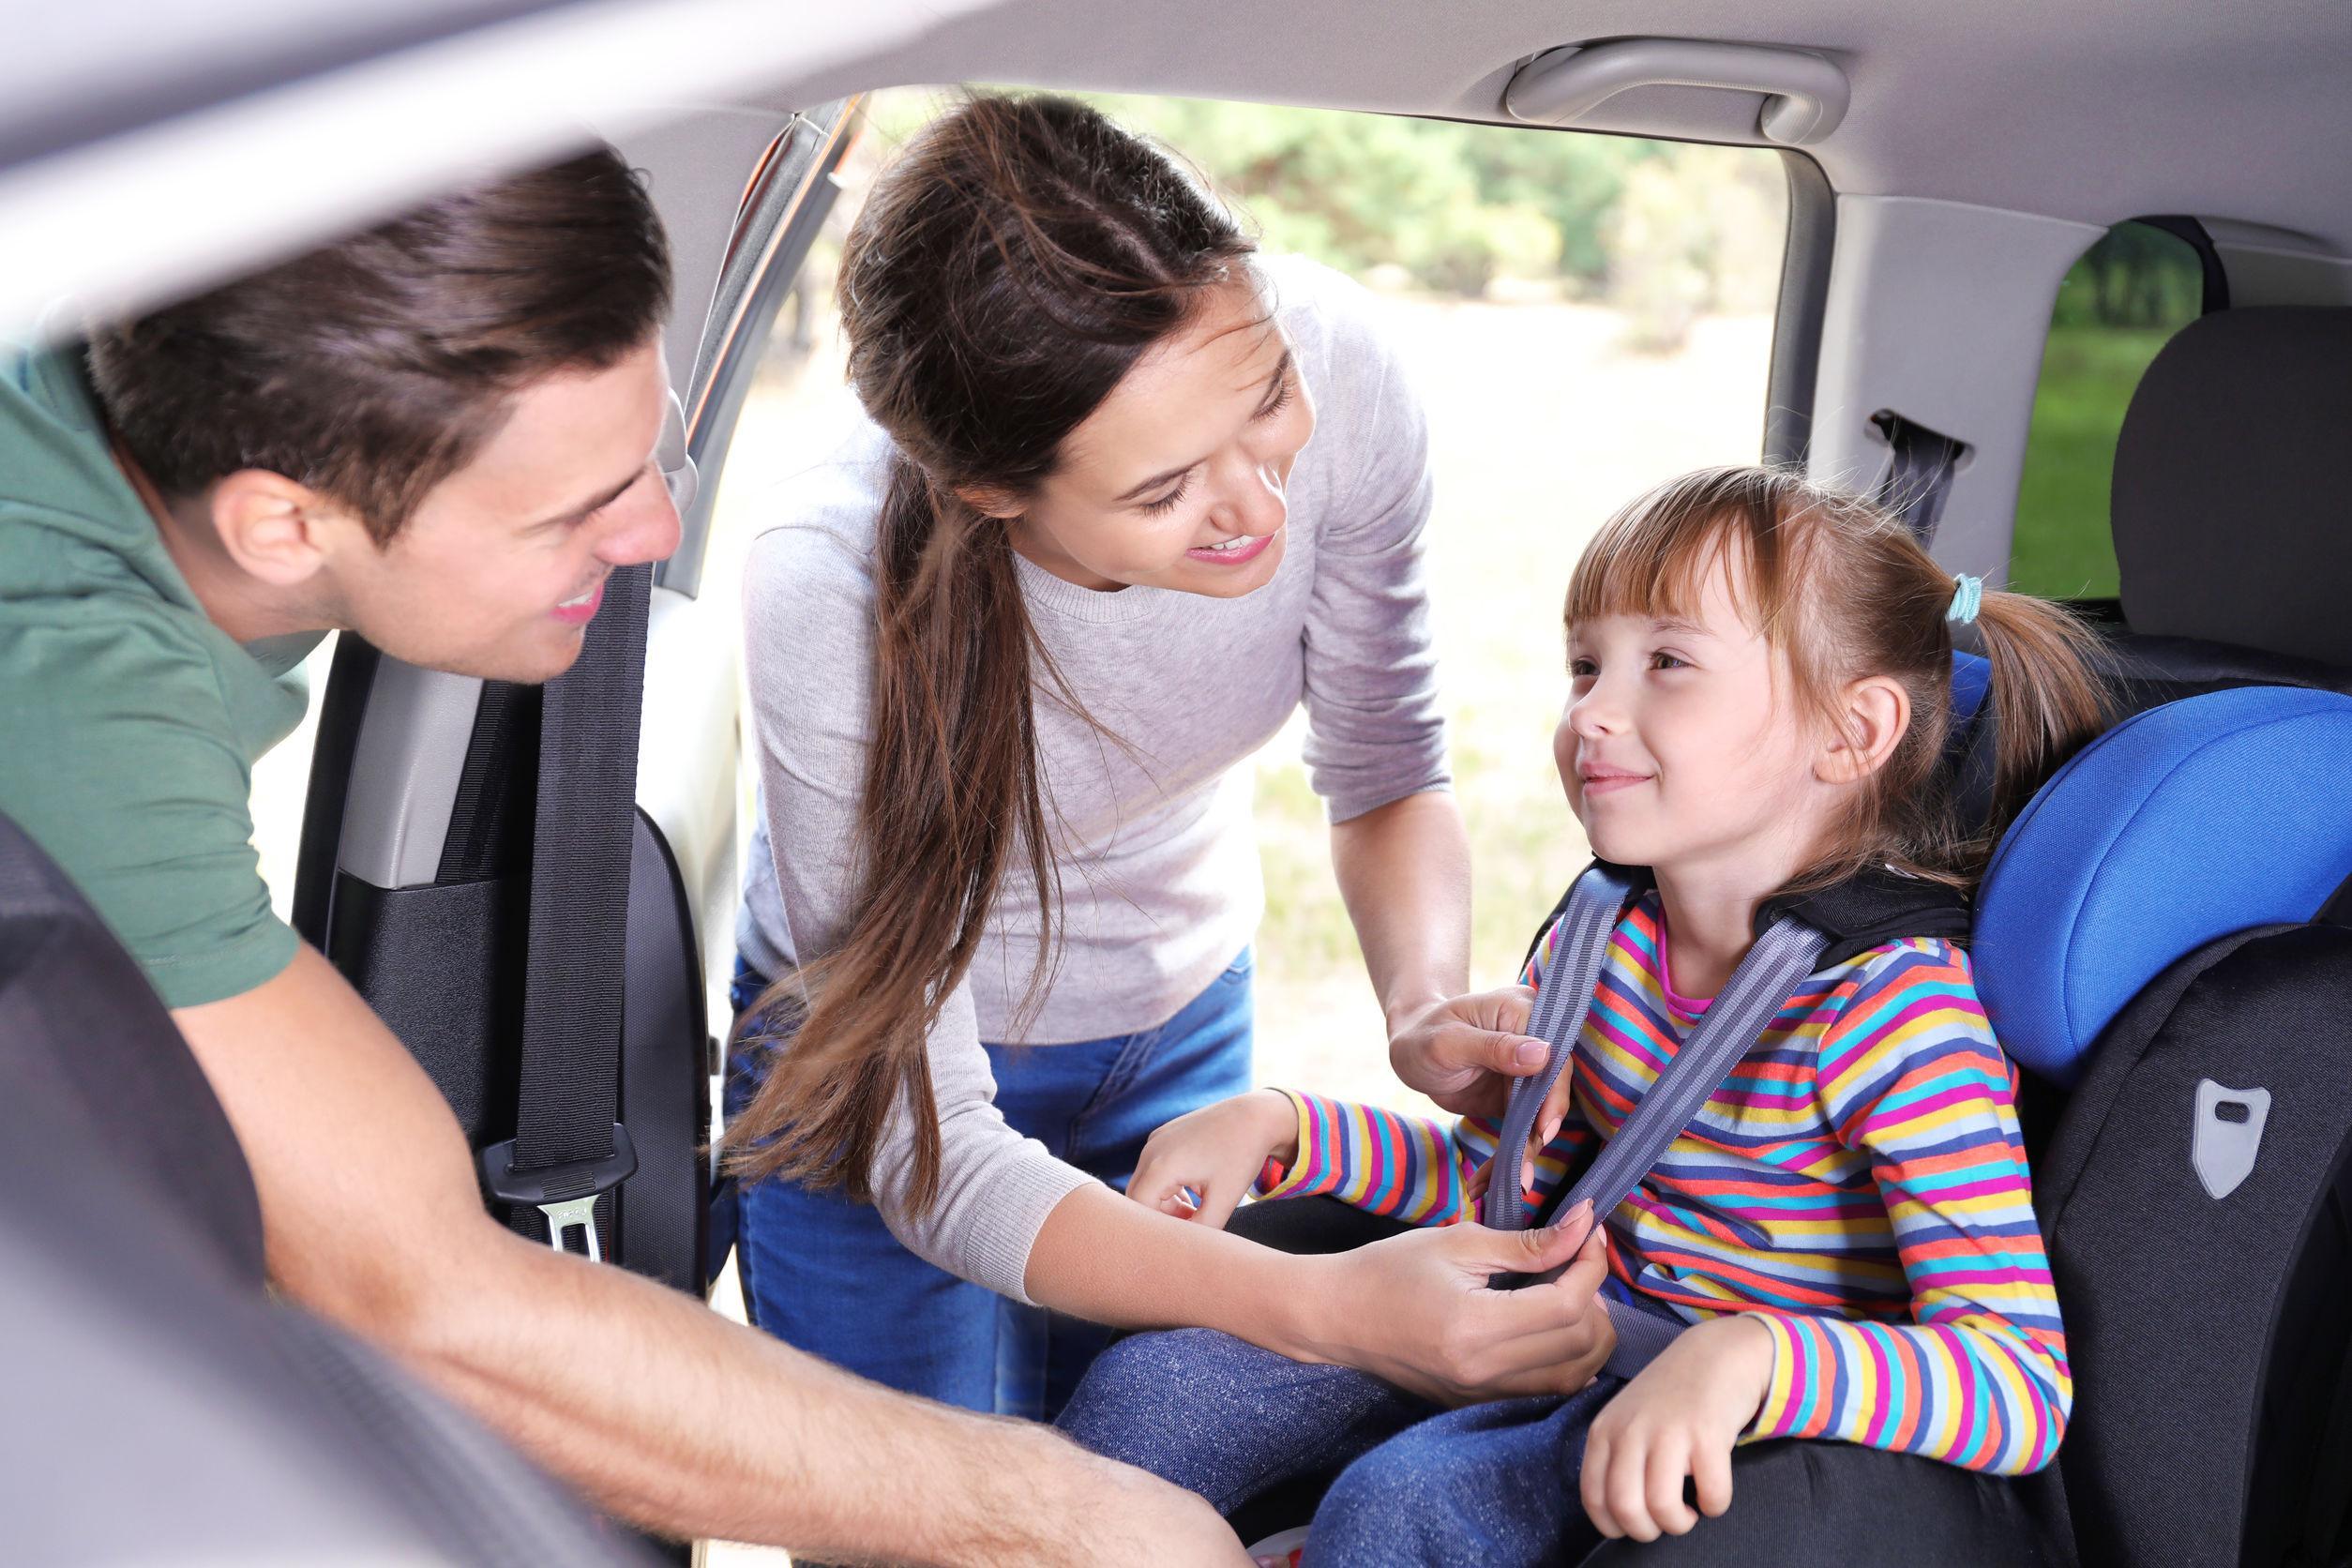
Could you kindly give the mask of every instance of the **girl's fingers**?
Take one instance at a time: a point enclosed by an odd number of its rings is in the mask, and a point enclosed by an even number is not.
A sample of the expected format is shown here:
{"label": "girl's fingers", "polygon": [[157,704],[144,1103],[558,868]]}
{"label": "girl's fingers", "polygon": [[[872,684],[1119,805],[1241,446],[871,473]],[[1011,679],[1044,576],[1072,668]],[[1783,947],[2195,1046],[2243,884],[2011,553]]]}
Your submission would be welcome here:
{"label": "girl's fingers", "polygon": [[1703,1441],[1696,1446],[1692,1456],[1692,1472],[1700,1511],[1710,1517],[1722,1516],[1729,1508],[1733,1490],[1730,1449],[1711,1441]]}
{"label": "girl's fingers", "polygon": [[1225,1228],[1247,1184],[1219,1180],[1206,1184],[1200,1190],[1200,1200],[1195,1217],[1203,1224],[1221,1229]]}
{"label": "girl's fingers", "polygon": [[1646,1499],[1652,1520],[1663,1533],[1680,1535],[1688,1532],[1698,1517],[1684,1500],[1684,1481],[1689,1472],[1690,1437],[1686,1430],[1672,1430],[1663,1436],[1651,1451],[1646,1475]]}
{"label": "girl's fingers", "polygon": [[1623,1532],[1607,1505],[1606,1485],[1612,1444],[1608,1439],[1596,1430],[1588,1437],[1579,1483],[1580,1497],[1585,1510],[1594,1528],[1606,1537],[1618,1539]]}
{"label": "girl's fingers", "polygon": [[1624,1535],[1645,1544],[1655,1540],[1659,1532],[1649,1513],[1646,1493],[1646,1474],[1650,1442],[1644,1438],[1635,1437],[1613,1448],[1606,1494],[1609,1509]]}

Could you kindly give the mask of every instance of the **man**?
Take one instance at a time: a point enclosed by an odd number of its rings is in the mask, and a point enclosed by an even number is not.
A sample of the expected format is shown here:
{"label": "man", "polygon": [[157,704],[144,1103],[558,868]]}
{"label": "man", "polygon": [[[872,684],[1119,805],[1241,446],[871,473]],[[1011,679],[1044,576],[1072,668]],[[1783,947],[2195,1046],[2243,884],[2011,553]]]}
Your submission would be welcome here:
{"label": "man", "polygon": [[482,186],[75,346],[0,361],[0,807],[59,861],[147,972],[227,1109],[257,1179],[272,1278],[287,1294],[391,1350],[616,1513],[667,1533],[776,1542],[825,1555],[928,1561],[1242,1563],[1240,1546],[1205,1503],[1033,1426],[960,1413],[867,1385],[639,1277],[520,1240],[488,1218],[456,1121],[419,1068],[337,972],[272,914],[249,840],[250,763],[299,722],[305,701],[288,674],[327,628],[350,628],[406,662],[485,677],[543,682],[573,662],[611,570],[669,554],[679,524],[653,459],[668,403],[659,333],[670,302],[667,247],[641,184],[608,148]]}

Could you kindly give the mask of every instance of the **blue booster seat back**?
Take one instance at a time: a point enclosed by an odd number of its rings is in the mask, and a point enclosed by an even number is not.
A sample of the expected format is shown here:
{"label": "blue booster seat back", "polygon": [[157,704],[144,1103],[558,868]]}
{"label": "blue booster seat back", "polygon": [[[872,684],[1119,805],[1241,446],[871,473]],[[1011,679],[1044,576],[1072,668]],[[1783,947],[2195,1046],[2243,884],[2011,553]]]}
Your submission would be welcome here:
{"label": "blue booster seat back", "polygon": [[2005,837],[1981,892],[1973,953],[1978,987],[2001,1044],[2024,1068],[2071,1090],[2035,1173],[2037,1202],[2068,1330],[2076,1402],[2059,1461],[2074,1542],[2084,1564],[2296,1564],[2343,1560],[2345,1491],[2352,1488],[2352,940],[2339,894],[2352,875],[2352,696],[2254,686],[2193,698],[2141,713],[2089,745],[2042,790]]}

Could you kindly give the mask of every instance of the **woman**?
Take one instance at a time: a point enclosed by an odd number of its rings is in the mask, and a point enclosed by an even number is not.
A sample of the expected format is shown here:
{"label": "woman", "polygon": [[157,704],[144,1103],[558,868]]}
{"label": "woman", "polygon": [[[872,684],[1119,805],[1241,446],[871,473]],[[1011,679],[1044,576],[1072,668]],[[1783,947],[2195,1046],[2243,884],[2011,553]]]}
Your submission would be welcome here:
{"label": "woman", "polygon": [[[765,818],[748,868],[737,1002],[746,1023],[729,1093],[730,1140],[743,1175],[740,1266],[756,1322],[878,1381],[976,1408],[1050,1416],[1115,1324],[1193,1323],[1456,1395],[1578,1382],[1602,1328],[1563,1288],[1503,1296],[1482,1287],[1515,1240],[1419,1233],[1338,1259],[1286,1258],[1114,1196],[1155,1124],[1249,1084],[1249,941],[1261,907],[1245,761],[1304,701],[1311,776],[1331,808],[1334,865],[1407,1079],[1472,1104],[1527,1043],[1500,1028],[1512,996],[1466,999],[1468,850],[1445,774],[1419,547],[1431,496],[1420,409],[1346,282],[1319,268],[1259,261],[1228,213],[1165,154],[1069,99],[976,98],[920,132],[879,182],[848,242],[839,283],[852,380],[868,420],[795,487],[784,521],[756,542],[746,577],[747,671],[759,732]],[[1360,1324],[1329,1307],[1376,1275],[1399,1310]],[[1531,1243],[1564,1262],[1581,1236]]]}

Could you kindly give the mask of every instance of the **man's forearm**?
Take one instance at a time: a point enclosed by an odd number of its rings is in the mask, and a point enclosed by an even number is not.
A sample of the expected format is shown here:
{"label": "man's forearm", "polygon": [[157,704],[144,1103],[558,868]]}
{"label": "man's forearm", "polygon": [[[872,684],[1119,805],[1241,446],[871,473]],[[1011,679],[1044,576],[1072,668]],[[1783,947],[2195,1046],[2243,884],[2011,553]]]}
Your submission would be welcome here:
{"label": "man's forearm", "polygon": [[1166,1500],[1132,1496],[1129,1477],[1044,1431],[953,1411],[867,1385],[711,1312],[701,1303],[614,1268],[564,1256],[507,1233],[482,1213],[467,1149],[450,1110],[405,1051],[324,960],[306,947],[284,974],[245,996],[174,1014],[234,1124],[257,1180],[272,1277],[288,1295],[406,1360],[611,1510],[670,1535],[746,1538],[860,1560],[989,1563],[1093,1560],[1047,1531],[1083,1539],[1104,1529],[1115,1497],[1127,1495],[1129,1517],[1167,1517]]}
{"label": "man's forearm", "polygon": [[1428,792],[1410,796],[1333,826],[1332,852],[1336,879],[1392,1036],[1419,1014],[1468,989],[1471,882],[1467,834],[1455,798],[1449,792]]}
{"label": "man's forearm", "polygon": [[1015,1563],[1042,1558],[1047,1532],[1082,1530],[1095,1461],[1045,1428],[956,1410],[869,1384],[623,1270],[591,1265],[489,1229],[475,1266],[439,1304],[421,1312],[388,1347],[615,1513],[666,1533],[786,1544],[830,1560]]}

